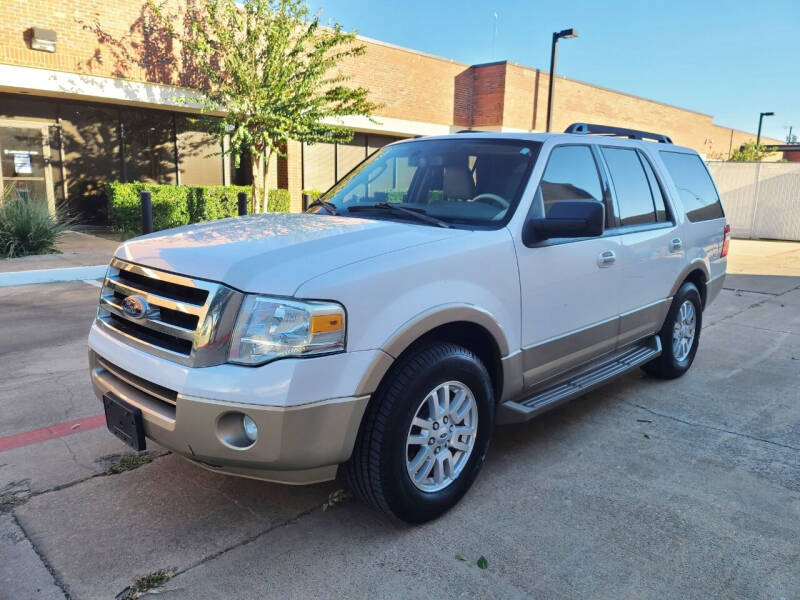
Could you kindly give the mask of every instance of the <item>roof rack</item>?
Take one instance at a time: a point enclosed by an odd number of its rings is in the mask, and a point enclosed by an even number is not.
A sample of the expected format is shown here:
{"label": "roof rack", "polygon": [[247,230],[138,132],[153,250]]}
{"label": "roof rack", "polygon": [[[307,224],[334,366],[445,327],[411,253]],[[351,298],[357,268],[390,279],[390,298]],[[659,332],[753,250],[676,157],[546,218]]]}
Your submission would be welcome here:
{"label": "roof rack", "polygon": [[604,135],[614,137],[626,137],[630,139],[645,140],[652,140],[661,143],[672,143],[672,139],[663,134],[649,132],[637,130],[604,125],[585,123],[574,123],[565,129],[565,133],[580,134],[589,134]]}

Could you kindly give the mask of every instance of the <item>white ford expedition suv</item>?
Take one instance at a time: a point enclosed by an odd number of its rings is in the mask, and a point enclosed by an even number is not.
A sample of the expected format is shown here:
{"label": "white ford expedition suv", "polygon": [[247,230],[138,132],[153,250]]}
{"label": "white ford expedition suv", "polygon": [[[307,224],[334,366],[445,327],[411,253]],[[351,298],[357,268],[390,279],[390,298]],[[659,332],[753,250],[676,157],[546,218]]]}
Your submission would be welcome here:
{"label": "white ford expedition suv", "polygon": [[495,423],[522,422],[639,366],[656,377],[673,378],[686,373],[696,354],[704,309],[722,289],[729,232],[716,188],[699,154],[658,134],[576,123],[563,134],[502,134],[473,132],[404,141],[384,147],[353,169],[304,214],[262,214],[194,225],[144,236],[122,243],[110,264],[89,338],[91,376],[96,394],[104,403],[109,429],[137,449],[145,448],[146,437],[207,468],[226,473],[295,485],[334,479],[339,466],[356,495],[408,523],[430,520],[454,505],[469,488],[484,461]]}

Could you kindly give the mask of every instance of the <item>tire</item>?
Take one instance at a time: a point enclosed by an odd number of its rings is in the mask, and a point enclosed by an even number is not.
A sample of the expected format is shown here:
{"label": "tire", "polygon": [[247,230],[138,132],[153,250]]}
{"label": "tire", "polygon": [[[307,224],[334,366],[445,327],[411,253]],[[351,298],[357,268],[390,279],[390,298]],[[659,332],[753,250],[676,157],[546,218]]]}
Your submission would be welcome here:
{"label": "tire", "polygon": [[[698,347],[702,325],[702,302],[700,293],[695,284],[686,281],[679,289],[673,300],[663,326],[659,334],[662,346],[662,352],[659,357],[646,364],[643,368],[648,374],[665,379],[673,379],[681,376],[689,369],[693,362]],[[682,324],[685,313],[680,313],[688,302],[694,314],[694,334],[689,344],[684,332],[681,336],[685,345],[676,347],[673,342],[676,335],[676,328]]]}
{"label": "tire", "polygon": [[[436,342],[412,351],[397,362],[384,379],[369,404],[359,432],[351,459],[344,466],[344,477],[355,495],[391,516],[409,523],[423,523],[439,516],[455,505],[471,486],[485,459],[494,420],[494,400],[491,382],[487,369],[473,352],[454,343]],[[438,418],[431,414],[434,390],[444,407],[444,396],[452,400],[452,414],[441,412]],[[470,430],[469,423],[475,424],[473,437],[457,432]],[[411,465],[421,465],[416,472],[417,482],[412,480]],[[411,422],[416,423],[425,422],[427,430]],[[418,463],[413,462],[420,457],[425,460]],[[420,445],[409,445],[411,439]],[[434,422],[440,427],[434,431]]]}

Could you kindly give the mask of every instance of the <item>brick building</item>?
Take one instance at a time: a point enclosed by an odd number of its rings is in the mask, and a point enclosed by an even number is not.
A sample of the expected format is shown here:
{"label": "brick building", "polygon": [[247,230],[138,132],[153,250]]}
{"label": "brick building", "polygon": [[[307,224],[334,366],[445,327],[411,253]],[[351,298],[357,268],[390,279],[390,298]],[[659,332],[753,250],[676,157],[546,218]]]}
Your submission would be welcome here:
{"label": "brick building", "polygon": [[[219,154],[220,142],[202,131],[196,121],[196,105],[178,101],[199,84],[196,74],[176,43],[155,23],[144,0],[56,2],[52,0],[4,0],[0,5],[0,185],[14,185],[54,207],[58,203],[88,222],[103,223],[105,216],[104,182],[114,180],[193,184],[249,183],[249,174]],[[276,160],[270,185],[290,189],[294,209],[299,209],[302,189],[324,190],[372,151],[398,138],[449,133],[468,128],[496,131],[545,130],[549,73],[507,61],[470,65],[361,37],[367,48],[366,55],[341,66],[355,84],[370,88],[372,100],[382,105],[375,122],[356,118],[345,121],[358,132],[350,144],[289,145],[286,157]],[[572,122],[595,122],[662,132],[710,158],[723,158],[755,135],[714,124],[712,116],[558,76],[552,129],[559,132]],[[35,50],[42,28],[56,33],[55,52]],[[171,0],[173,10],[185,14],[185,0]]]}

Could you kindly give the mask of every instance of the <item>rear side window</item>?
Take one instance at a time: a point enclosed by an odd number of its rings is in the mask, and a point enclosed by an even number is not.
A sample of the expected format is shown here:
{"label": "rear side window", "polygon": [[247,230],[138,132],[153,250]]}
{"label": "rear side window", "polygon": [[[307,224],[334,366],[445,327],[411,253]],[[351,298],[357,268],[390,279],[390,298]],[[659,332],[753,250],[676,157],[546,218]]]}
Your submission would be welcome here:
{"label": "rear side window", "polygon": [[692,222],[722,218],[724,214],[721,202],[711,178],[701,159],[698,155],[666,151],[661,151],[661,157],[678,190],[688,218]]}
{"label": "rear side window", "polygon": [[553,205],[560,202],[590,200],[603,201],[603,194],[600,180],[595,160],[589,147],[581,145],[569,145],[554,148],[551,153],[538,190],[544,203],[545,216]]}
{"label": "rear side window", "polygon": [[644,157],[640,154],[640,158],[645,169],[652,193],[656,210],[656,215],[657,221],[662,222],[668,220],[666,207],[663,192],[656,176],[648,159]]}
{"label": "rear side window", "polygon": [[626,226],[653,223],[657,222],[657,218],[652,189],[638,152],[632,149],[601,147],[601,151],[608,167],[618,201],[621,225]]}

